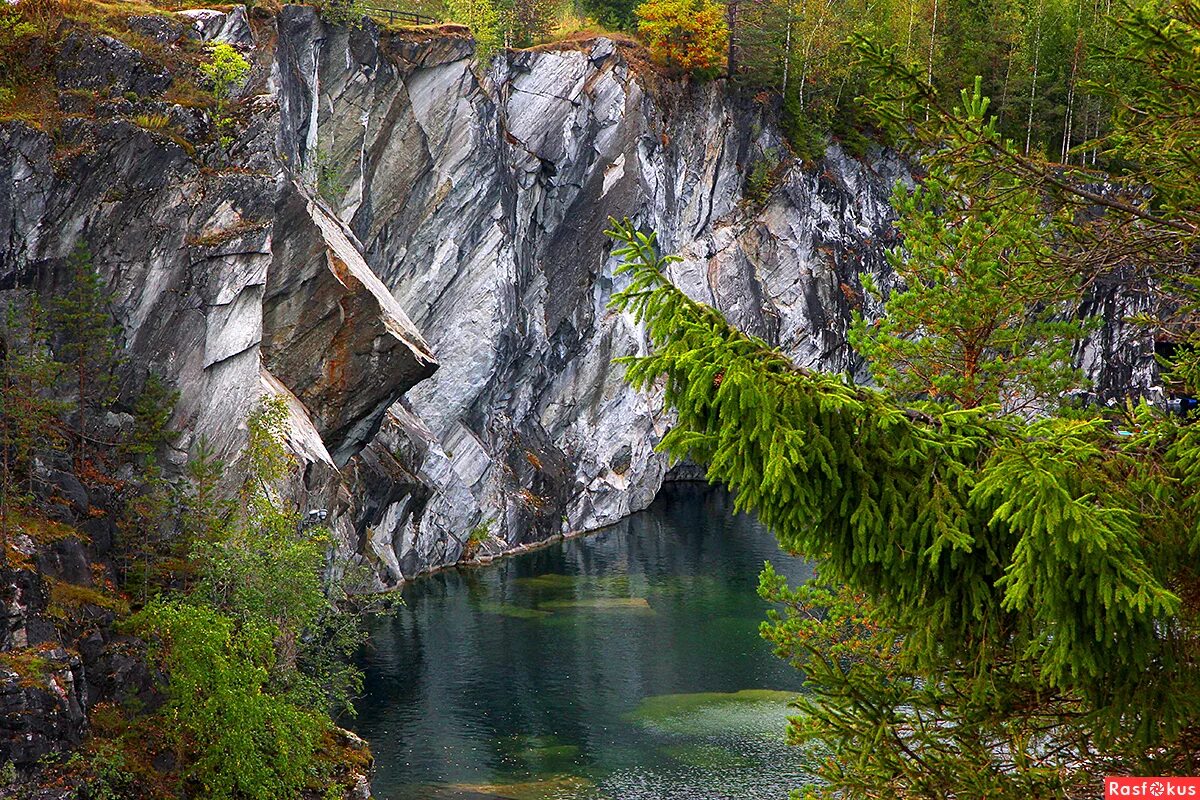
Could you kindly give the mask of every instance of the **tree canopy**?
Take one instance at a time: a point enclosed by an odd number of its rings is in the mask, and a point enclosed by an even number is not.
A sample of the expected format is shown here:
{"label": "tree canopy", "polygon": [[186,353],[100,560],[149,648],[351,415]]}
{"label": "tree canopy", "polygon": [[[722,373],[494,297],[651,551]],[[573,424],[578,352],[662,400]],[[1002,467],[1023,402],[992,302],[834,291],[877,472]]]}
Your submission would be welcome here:
{"label": "tree canopy", "polygon": [[[736,330],[715,310],[691,299],[663,278],[671,257],[627,220],[611,227],[627,283],[611,302],[644,324],[652,352],[626,360],[627,378],[638,389],[660,388],[677,421],[659,446],[673,457],[693,459],[775,532],[783,549],[816,560],[820,580],[793,589],[768,567],[759,592],[778,606],[763,629],[780,654],[805,671],[809,693],[798,699],[789,738],[812,749],[821,765],[812,795],[834,797],[1087,797],[1103,774],[1189,774],[1200,768],[1200,495],[1200,426],[1143,400],[1037,416],[1003,412],[1008,390],[985,382],[966,394],[962,360],[939,381],[896,367],[964,353],[958,330],[986,311],[1014,331],[980,351],[1008,354],[988,375],[1025,382],[1048,364],[1044,337],[1062,335],[1044,309],[1075,301],[1086,284],[1117,265],[1147,270],[1165,293],[1165,318],[1141,320],[1185,344],[1172,368],[1176,390],[1196,397],[1195,250],[1198,181],[1189,136],[1194,121],[1176,118],[1191,105],[1172,102],[1177,82],[1191,80],[1200,51],[1187,45],[1197,31],[1194,1],[1139,14],[1120,23],[1131,43],[1122,57],[1151,65],[1132,89],[1119,95],[1115,127],[1096,145],[1125,166],[1102,190],[1094,173],[1053,166],[1012,139],[986,114],[978,86],[957,105],[889,49],[865,39],[858,46],[877,74],[869,103],[879,120],[920,153],[931,177],[913,194],[898,195],[904,244],[892,260],[909,287],[893,291],[881,333],[860,321],[856,344],[874,362],[883,388],[854,385],[844,376],[804,371],[766,343]],[[998,186],[1013,205],[985,201]],[[1054,292],[1039,280],[1039,268],[1056,279]]]}

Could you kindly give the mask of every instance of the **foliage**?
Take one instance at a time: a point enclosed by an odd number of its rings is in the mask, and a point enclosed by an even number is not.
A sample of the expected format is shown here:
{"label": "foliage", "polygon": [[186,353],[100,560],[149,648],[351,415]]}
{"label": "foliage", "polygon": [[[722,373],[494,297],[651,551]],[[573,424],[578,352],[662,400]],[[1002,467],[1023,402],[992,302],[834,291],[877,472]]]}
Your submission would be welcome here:
{"label": "foliage", "polygon": [[293,475],[296,465],[283,446],[288,412],[285,401],[269,397],[251,414],[247,425],[249,437],[240,459],[245,476],[235,504],[221,500],[224,469],[206,439],[199,439],[188,470],[192,486],[184,492],[182,519],[196,577],[184,593],[151,601],[134,619],[135,630],[152,637],[168,678],[169,706],[163,712],[185,766],[187,779],[210,797],[292,798],[313,777],[330,710],[352,709],[351,701],[361,689],[361,674],[349,659],[364,639],[360,613],[336,585],[323,584],[326,538],[324,530],[302,526],[300,513],[279,493],[282,482]]}
{"label": "foliage", "polygon": [[6,4],[5,8],[0,8],[0,85],[10,84],[17,78],[18,58],[25,45],[37,32],[36,27],[24,17],[18,9]]}
{"label": "foliage", "polygon": [[0,360],[0,506],[4,532],[8,534],[9,511],[28,507],[35,498],[35,458],[60,450],[63,444],[58,425],[59,416],[65,409],[64,404],[54,399],[51,391],[64,367],[52,357],[45,322],[45,315],[35,295],[22,308],[12,303],[8,308]]}
{"label": "foliage", "polygon": [[147,375],[145,383],[135,402],[133,410],[134,426],[129,436],[122,444],[124,451],[131,455],[145,459],[154,457],[164,448],[178,439],[178,432],[170,429],[169,424],[179,397],[179,390],[171,389],[157,373],[152,372]]}
{"label": "foliage", "polygon": [[316,188],[318,196],[332,207],[336,207],[347,188],[338,166],[327,149],[318,149],[314,157],[314,164],[316,179]]}
{"label": "foliage", "polygon": [[209,79],[216,102],[215,115],[216,126],[223,142],[229,140],[230,136],[228,132],[233,124],[228,112],[228,103],[232,92],[242,84],[249,72],[251,66],[237,50],[227,43],[218,43],[211,46],[209,59],[200,65],[200,70]]}
{"label": "foliage", "polygon": [[328,604],[320,580],[324,559],[324,533],[300,530],[300,516],[277,496],[277,486],[295,465],[281,445],[287,410],[282,400],[270,399],[257,409],[248,420],[249,436],[243,455],[246,477],[240,492],[240,511],[209,539],[196,539],[193,556],[202,576],[196,593],[218,609],[247,624],[269,623],[273,627],[278,663],[282,677],[294,671],[301,635],[315,623]]}
{"label": "foliage", "polygon": [[324,0],[321,4],[321,11],[323,18],[334,24],[348,27],[354,29],[361,27],[363,19],[367,14],[364,3],[359,0]]}
{"label": "foliage", "polygon": [[[1078,275],[1058,270],[1052,251],[1056,219],[1047,219],[1036,193],[1000,179],[974,181],[970,196],[956,190],[955,181],[961,179],[938,167],[911,193],[898,185],[894,198],[904,245],[889,252],[889,261],[903,287],[890,292],[883,317],[869,324],[861,313],[856,313],[850,341],[867,360],[877,381],[901,396],[948,400],[966,409],[995,403],[1010,411],[1052,402],[1081,380],[1070,363],[1072,347],[1081,339],[1087,325],[1071,316],[1082,298]],[[965,115],[983,125],[988,104],[977,81],[974,95],[963,93]],[[869,275],[863,276],[864,285],[875,290]]]}
{"label": "foliage", "polygon": [[780,155],[774,147],[766,151],[762,156],[754,161],[747,175],[743,193],[743,197],[752,208],[760,208],[768,202],[778,180],[777,173],[781,163]]}
{"label": "foliage", "polygon": [[92,447],[89,422],[92,412],[108,405],[114,398],[116,390],[117,341],[122,332],[121,326],[115,324],[108,309],[112,296],[94,265],[87,245],[81,241],[72,252],[67,263],[69,283],[52,305],[52,318],[57,337],[56,356],[67,364],[75,399],[74,464],[76,473],[82,474]]}
{"label": "foliage", "polygon": [[1133,70],[1131,76],[1106,91],[1106,97],[1116,109],[1113,130],[1098,144],[1116,162],[1129,165],[1128,177],[1133,184],[1145,182],[1154,186],[1154,203],[1160,216],[1184,220],[1194,227],[1200,223],[1200,187],[1194,179],[1200,168],[1196,153],[1200,150],[1200,2],[1184,0],[1171,4],[1165,12],[1150,6],[1138,8],[1117,23],[1129,41],[1112,59]]}
{"label": "foliage", "polygon": [[[692,300],[667,282],[653,240],[625,222],[611,230],[629,282],[612,304],[644,322],[653,350],[649,356],[626,359],[627,379],[636,387],[661,386],[678,420],[660,446],[673,457],[689,456],[735,493],[737,509],[752,511],[775,532],[785,550],[819,559],[823,580],[869,602],[870,625],[885,629],[886,640],[868,643],[877,652],[898,651],[880,666],[829,660],[826,671],[808,665],[813,705],[803,703],[793,738],[818,738],[834,755],[822,774],[830,783],[826,796],[1028,797],[1076,791],[1078,780],[1114,765],[1140,775],[1186,772],[1194,751],[1188,741],[1200,727],[1197,657],[1196,579],[1191,563],[1197,509],[1187,503],[1200,433],[1145,406],[1129,408],[1125,421],[1093,418],[1028,420],[935,404],[907,406],[886,392],[848,385],[838,376],[802,371],[763,342],[732,329],[719,313]],[[787,601],[783,588],[768,582],[766,594]]]}
{"label": "foliage", "polygon": [[484,520],[472,528],[469,532],[465,542],[461,558],[467,560],[473,558],[480,548],[487,540],[490,534],[492,520]]}
{"label": "foliage", "polygon": [[202,434],[197,441],[187,465],[188,484],[182,494],[183,506],[181,516],[182,527],[193,541],[214,544],[221,538],[226,520],[233,516],[236,506],[232,501],[224,498],[220,491],[224,468],[207,436]]}
{"label": "foliage", "polygon": [[200,70],[211,81],[213,93],[219,103],[228,99],[234,89],[241,85],[249,72],[249,64],[233,46],[226,43],[219,43],[211,46],[209,59],[201,65]]}
{"label": "foliage", "polygon": [[710,0],[647,0],[636,8],[639,32],[644,38],[653,58],[663,65],[703,78],[717,77],[725,63],[729,32],[725,20],[725,6]]}
{"label": "foliage", "polygon": [[153,131],[168,130],[171,126],[171,122],[170,117],[164,114],[138,114],[133,119],[134,124],[144,129]]}
{"label": "foliage", "polygon": [[560,4],[559,0],[512,0],[508,15],[508,28],[511,34],[511,40],[517,46],[528,46],[549,38],[557,21]]}
{"label": "foliage", "polygon": [[604,27],[612,30],[631,31],[636,30],[637,22],[635,11],[638,4],[637,0],[585,0],[583,7],[585,11]]}
{"label": "foliage", "polygon": [[178,432],[168,428],[180,392],[170,389],[158,374],[150,373],[135,403],[133,428],[117,449],[140,467],[138,491],[126,502],[125,512],[118,524],[126,563],[124,580],[127,590],[141,594],[142,602],[147,599],[152,588],[161,586],[175,577],[168,565],[176,564],[182,552],[174,532],[175,522],[176,492],[164,474],[159,462],[160,452],[178,439]]}
{"label": "foliage", "polygon": [[[735,0],[730,5],[733,70],[739,80],[752,87],[771,90],[783,99],[783,121],[800,156],[810,161],[818,138],[835,131],[859,150],[858,130],[846,129],[845,120],[871,130],[857,114],[860,96],[873,96],[866,85],[873,67],[855,58],[848,38],[868,39],[880,45],[932,87],[955,91],[982,75],[982,93],[993,98],[999,131],[1019,142],[1023,154],[1086,167],[1104,163],[1104,154],[1091,143],[1111,125],[1113,106],[1104,87],[1121,84],[1140,70],[1132,61],[1110,57],[1121,50],[1130,34],[1112,21],[1113,4],[1065,0],[1002,2],[995,0],[882,0],[857,5],[829,0],[765,0],[753,3]],[[925,106],[917,105],[913,116],[925,117]]]}
{"label": "foliage", "polygon": [[796,94],[789,94],[783,101],[782,109],[781,128],[794,154],[804,162],[814,163],[824,156],[828,143],[828,138],[823,125],[804,112],[800,105]]}
{"label": "foliage", "polygon": [[476,56],[486,68],[494,54],[504,46],[504,26],[501,14],[493,0],[447,0],[448,20],[468,26],[472,31],[476,45]]}
{"label": "foliage", "polygon": [[175,600],[155,600],[135,616],[132,628],[156,642],[156,654],[169,675],[167,713],[174,723],[168,729],[179,750],[194,754],[186,769],[187,778],[213,800],[244,798],[267,800],[296,796],[304,785],[327,720],[267,690],[269,678],[275,667],[272,627],[261,621],[239,621],[206,604]]}
{"label": "foliage", "polygon": [[72,754],[65,765],[68,772],[72,774],[80,800],[124,800],[128,797],[134,781],[124,754],[117,743],[101,739],[93,739],[87,751]]}

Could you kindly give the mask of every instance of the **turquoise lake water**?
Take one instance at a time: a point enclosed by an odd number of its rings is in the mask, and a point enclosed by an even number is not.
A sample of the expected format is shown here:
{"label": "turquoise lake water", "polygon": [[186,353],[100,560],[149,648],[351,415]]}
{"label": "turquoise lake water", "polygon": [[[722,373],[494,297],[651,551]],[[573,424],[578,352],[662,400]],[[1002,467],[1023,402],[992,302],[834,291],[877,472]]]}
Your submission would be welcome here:
{"label": "turquoise lake water", "polygon": [[788,700],[799,689],[800,675],[774,656],[757,632],[767,607],[756,595],[757,577],[766,559],[797,582],[812,574],[808,564],[781,553],[772,535],[750,517],[734,515],[726,493],[700,485],[669,486],[651,508],[600,532],[475,569],[449,571],[412,582],[405,590],[405,607],[372,625],[371,645],[363,656],[367,687],[353,728],[370,741],[378,763],[373,783],[378,800],[777,800],[805,781],[803,755],[783,742]]}

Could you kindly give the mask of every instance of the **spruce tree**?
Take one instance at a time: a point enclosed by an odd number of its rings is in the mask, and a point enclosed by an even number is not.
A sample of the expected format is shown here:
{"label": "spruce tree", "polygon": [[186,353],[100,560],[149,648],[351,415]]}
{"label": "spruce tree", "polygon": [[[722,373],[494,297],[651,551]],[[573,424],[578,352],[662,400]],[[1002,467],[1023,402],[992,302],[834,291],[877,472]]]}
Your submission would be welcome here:
{"label": "spruce tree", "polygon": [[[637,387],[662,386],[678,421],[660,444],[667,453],[706,465],[709,479],[733,490],[738,510],[752,511],[775,532],[784,549],[816,560],[827,584],[869,605],[869,626],[883,637],[862,646],[887,655],[888,663],[848,665],[793,637],[784,652],[801,653],[813,697],[792,732],[799,741],[818,741],[836,755],[824,777],[852,797],[875,797],[890,785],[916,796],[1028,797],[1076,790],[1095,770],[1066,768],[1099,757],[1151,775],[1186,768],[1193,754],[1188,741],[1200,725],[1200,680],[1196,610],[1183,601],[1198,589],[1189,561],[1198,522],[1189,484],[1200,479],[1200,432],[1146,406],[1128,408],[1126,419],[1026,419],[935,403],[905,403],[885,392],[849,385],[841,377],[802,371],[779,352],[729,326],[719,313],[686,297],[666,281],[653,239],[623,222],[611,230],[631,281],[613,305],[644,321],[654,352],[627,360],[627,378]],[[793,597],[767,573],[763,593],[794,608],[786,623],[797,626],[813,603]]]}
{"label": "spruce tree", "polygon": [[[1058,397],[1082,381],[1071,364],[1072,350],[1089,326],[1074,316],[1083,296],[1080,275],[1061,268],[1052,250],[1060,229],[1071,222],[1045,212],[1037,194],[1002,176],[973,181],[967,194],[952,167],[939,165],[911,192],[898,185],[893,197],[902,244],[887,254],[899,284],[886,299],[883,316],[871,322],[856,313],[849,341],[866,359],[877,382],[902,396],[946,400],[966,409],[993,403],[1008,411],[1057,403]],[[973,93],[962,92],[963,112],[974,124],[995,125],[987,119],[988,103],[977,80]],[[861,276],[869,293],[880,295],[869,275]]]}
{"label": "spruce tree", "polygon": [[88,247],[81,241],[73,251],[67,262],[69,283],[53,305],[53,319],[57,342],[56,356],[68,365],[71,387],[75,396],[74,470],[83,475],[93,445],[90,422],[93,413],[107,406],[114,398],[116,385],[114,372],[117,365],[117,341],[123,330],[115,323],[108,309],[111,298],[103,279],[95,268]]}
{"label": "spruce tree", "polygon": [[122,547],[127,560],[125,580],[128,590],[141,590],[143,603],[151,590],[171,581],[175,576],[172,567],[178,564],[177,553],[170,552],[175,525],[174,512],[178,498],[159,462],[160,451],[178,438],[178,432],[171,430],[168,424],[179,396],[178,391],[170,390],[158,374],[150,373],[134,406],[134,428],[121,444],[120,449],[135,462],[138,487],[127,504],[126,513],[120,524]]}
{"label": "spruce tree", "polygon": [[35,294],[21,309],[14,302],[8,308],[2,345],[0,369],[0,459],[3,475],[0,481],[0,526],[6,536],[9,532],[10,512],[31,505],[35,495],[34,459],[52,454],[62,446],[58,417],[64,410],[64,405],[53,398],[52,389],[64,366],[53,359],[44,322],[44,313]]}
{"label": "spruce tree", "polygon": [[[807,372],[668,284],[654,240],[626,222],[612,227],[630,282],[612,302],[644,322],[653,348],[648,357],[627,359],[627,377],[637,387],[661,386],[679,421],[661,444],[671,456],[691,456],[774,531],[784,549],[817,560],[820,580],[793,589],[767,568],[759,592],[779,607],[762,631],[781,655],[804,670],[809,693],[797,699],[788,739],[815,749],[820,780],[807,794],[827,798],[1092,797],[1102,774],[1187,775],[1200,769],[1200,578],[1194,566],[1200,527],[1200,425],[1140,402],[1035,419],[849,385],[840,377]],[[1096,144],[1127,169],[1098,190],[1095,176],[1048,163],[1004,138],[992,120],[949,102],[897,53],[860,40],[859,49],[880,75],[866,103],[958,197],[997,180],[1030,198],[1039,215],[1072,215],[1073,226],[1018,226],[1013,247],[1066,277],[1064,300],[1118,266],[1143,268],[1158,279],[1174,315],[1158,322],[1193,343],[1200,300],[1195,243],[1200,231],[1200,173],[1195,164],[1200,13],[1194,0],[1139,11],[1120,23],[1129,39],[1122,58],[1144,66],[1137,82],[1119,89],[1114,129]],[[1200,356],[1185,347],[1173,366],[1172,386],[1184,394],[1200,394]],[[951,248],[918,251],[937,268]],[[916,203],[917,230],[939,237]]]}

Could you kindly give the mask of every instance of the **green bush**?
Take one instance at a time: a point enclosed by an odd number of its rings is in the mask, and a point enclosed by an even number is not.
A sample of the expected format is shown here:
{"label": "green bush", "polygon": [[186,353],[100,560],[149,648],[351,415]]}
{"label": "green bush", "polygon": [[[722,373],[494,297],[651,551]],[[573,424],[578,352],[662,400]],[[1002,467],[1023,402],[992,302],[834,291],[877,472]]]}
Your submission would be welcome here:
{"label": "green bush", "polygon": [[367,14],[364,4],[358,0],[325,0],[320,5],[321,14],[325,20],[334,24],[354,28],[361,27],[363,19]]}
{"label": "green bush", "polygon": [[798,98],[793,94],[785,99],[783,104],[781,126],[784,134],[794,154],[804,162],[815,162],[823,157],[828,141],[825,131],[828,127],[812,119],[800,106]]}
{"label": "green bush", "polygon": [[781,160],[779,153],[775,148],[770,148],[762,156],[754,162],[747,176],[743,192],[743,197],[752,209],[764,207],[768,201],[778,182],[778,173]]}
{"label": "green bush", "polygon": [[269,691],[268,680],[276,665],[273,626],[263,621],[239,621],[206,604],[179,600],[154,600],[133,618],[134,630],[152,640],[155,654],[169,675],[167,715],[173,723],[167,727],[177,747],[193,755],[184,770],[184,778],[202,789],[202,795],[210,800],[250,799],[269,800],[296,796],[304,786],[315,760],[320,740],[329,723],[324,715],[301,707]]}
{"label": "green bush", "polygon": [[82,800],[126,800],[133,783],[133,775],[118,742],[94,738],[87,753],[74,753],[66,763],[67,771],[73,775],[78,797]]}
{"label": "green bush", "polygon": [[218,133],[218,139],[222,147],[228,147],[233,140],[230,134],[233,122],[228,112],[228,101],[232,91],[244,81],[250,70],[250,64],[228,43],[219,43],[211,47],[211,58],[200,66],[201,72],[210,80],[216,104],[214,117]]}
{"label": "green bush", "polygon": [[327,531],[302,525],[300,511],[281,499],[279,485],[295,473],[297,463],[282,445],[288,413],[284,400],[266,399],[248,420],[249,438],[241,456],[245,477],[236,505],[223,502],[216,491],[223,468],[203,441],[189,469],[193,487],[184,493],[186,534],[192,543],[189,560],[198,577],[189,593],[152,601],[134,617],[131,628],[151,641],[154,653],[167,675],[168,705],[159,715],[182,757],[182,776],[210,800],[281,800],[292,797],[330,766],[319,759],[322,737],[331,727],[330,711],[346,708],[361,688],[361,673],[348,659],[364,639],[359,610],[350,609],[348,601],[333,603],[322,580]]}

